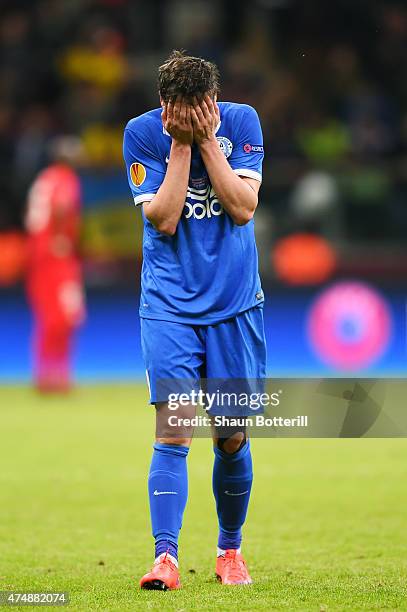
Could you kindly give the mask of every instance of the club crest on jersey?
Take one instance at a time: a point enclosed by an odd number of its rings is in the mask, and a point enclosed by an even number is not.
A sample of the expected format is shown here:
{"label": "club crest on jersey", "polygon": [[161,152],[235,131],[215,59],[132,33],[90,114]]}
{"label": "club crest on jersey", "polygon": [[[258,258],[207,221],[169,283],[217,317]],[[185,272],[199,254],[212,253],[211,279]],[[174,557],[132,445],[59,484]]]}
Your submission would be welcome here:
{"label": "club crest on jersey", "polygon": [[216,138],[218,142],[221,150],[227,159],[231,154],[233,149],[233,145],[231,141],[227,138],[222,136],[220,136]]}
{"label": "club crest on jersey", "polygon": [[140,187],[143,183],[146,177],[146,170],[144,166],[140,163],[136,162],[131,165],[130,170],[130,175],[132,183],[137,187]]}

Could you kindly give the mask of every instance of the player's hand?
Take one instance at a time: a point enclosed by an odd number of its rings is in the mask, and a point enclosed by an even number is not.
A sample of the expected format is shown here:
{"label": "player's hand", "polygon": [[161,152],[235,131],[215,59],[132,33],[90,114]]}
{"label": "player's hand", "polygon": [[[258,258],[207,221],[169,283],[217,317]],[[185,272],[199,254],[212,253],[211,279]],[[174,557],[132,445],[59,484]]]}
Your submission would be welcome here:
{"label": "player's hand", "polygon": [[174,140],[181,144],[192,145],[193,139],[193,129],[191,115],[191,108],[179,95],[175,101],[176,102],[170,101],[164,104],[162,115],[162,121],[164,127]]}
{"label": "player's hand", "polygon": [[193,125],[194,139],[199,146],[203,144],[207,141],[215,140],[215,132],[220,120],[220,115],[219,108],[216,102],[212,100],[209,95],[205,95],[203,99],[199,102],[195,97],[191,112],[192,121]]}

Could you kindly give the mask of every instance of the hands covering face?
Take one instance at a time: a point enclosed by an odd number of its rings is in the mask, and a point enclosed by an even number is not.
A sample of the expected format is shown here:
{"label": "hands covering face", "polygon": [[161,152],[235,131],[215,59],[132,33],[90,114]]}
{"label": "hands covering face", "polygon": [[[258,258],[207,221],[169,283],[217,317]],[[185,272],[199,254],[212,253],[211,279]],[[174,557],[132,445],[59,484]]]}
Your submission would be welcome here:
{"label": "hands covering face", "polygon": [[198,146],[202,145],[205,141],[209,141],[214,138],[215,132],[220,120],[219,108],[216,101],[212,100],[209,95],[205,95],[201,101],[194,97],[192,103],[188,102],[179,95],[175,101],[171,101],[163,104],[162,119],[164,127],[172,137],[175,140],[183,144],[192,144],[194,140]]}
{"label": "hands covering face", "polygon": [[193,131],[191,113],[191,107],[183,100],[181,96],[178,96],[175,101],[170,101],[163,104],[162,117],[163,126],[173,138],[175,140],[182,144],[192,145],[193,139]]}

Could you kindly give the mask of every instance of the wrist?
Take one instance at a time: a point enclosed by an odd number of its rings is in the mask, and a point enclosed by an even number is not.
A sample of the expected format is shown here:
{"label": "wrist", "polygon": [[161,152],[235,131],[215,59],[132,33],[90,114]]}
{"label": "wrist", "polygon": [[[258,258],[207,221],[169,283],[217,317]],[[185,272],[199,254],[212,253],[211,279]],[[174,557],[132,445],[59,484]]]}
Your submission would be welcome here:
{"label": "wrist", "polygon": [[171,147],[171,151],[176,151],[180,153],[186,153],[190,154],[191,152],[191,144],[178,141],[173,138],[172,141]]}
{"label": "wrist", "polygon": [[214,134],[210,137],[200,141],[198,145],[201,151],[206,151],[206,150],[210,151],[210,150],[218,148],[219,150],[219,144],[216,138],[215,134]]}

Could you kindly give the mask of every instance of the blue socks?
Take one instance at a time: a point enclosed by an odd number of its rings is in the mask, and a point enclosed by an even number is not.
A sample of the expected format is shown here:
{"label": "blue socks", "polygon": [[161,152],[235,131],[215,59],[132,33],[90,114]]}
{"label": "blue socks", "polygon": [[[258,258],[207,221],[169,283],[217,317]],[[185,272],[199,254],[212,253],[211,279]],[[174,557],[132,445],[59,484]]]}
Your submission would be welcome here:
{"label": "blue socks", "polygon": [[218,548],[225,550],[240,548],[242,536],[241,529],[246,517],[250,496],[253,477],[250,443],[248,440],[242,448],[233,454],[229,454],[214,446],[215,459],[213,471],[213,487],[219,523],[219,529]]}
{"label": "blue socks", "polygon": [[[155,443],[148,482],[152,531],[155,541],[155,554],[156,558],[161,554],[167,552],[178,560],[178,538],[188,494],[187,465],[186,461],[189,449],[183,446]],[[215,458],[213,472],[213,487],[219,523],[219,532],[218,547],[223,550],[239,548],[241,543],[241,528],[246,518],[252,483],[252,463],[249,440],[240,450],[232,454],[227,453],[216,447],[214,448]]]}
{"label": "blue socks", "polygon": [[148,481],[151,520],[152,524],[152,532],[155,539],[155,548],[156,558],[162,553],[169,552],[176,560],[178,557],[178,538],[188,494],[187,467],[186,460],[189,448],[183,446],[155,443]]}

